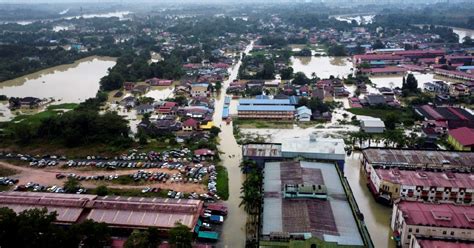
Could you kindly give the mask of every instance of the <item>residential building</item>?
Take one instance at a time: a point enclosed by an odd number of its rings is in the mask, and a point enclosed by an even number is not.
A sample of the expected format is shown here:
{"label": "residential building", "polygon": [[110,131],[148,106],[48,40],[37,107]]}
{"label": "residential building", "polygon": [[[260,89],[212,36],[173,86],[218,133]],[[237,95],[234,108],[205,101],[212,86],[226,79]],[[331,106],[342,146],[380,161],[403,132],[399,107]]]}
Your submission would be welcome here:
{"label": "residential building", "polygon": [[454,150],[465,151],[474,151],[474,129],[465,127],[460,127],[462,128],[453,129],[448,131],[448,142],[456,149]]}
{"label": "residential building", "polygon": [[175,102],[164,102],[164,103],[160,105],[157,107],[157,111],[159,114],[166,115],[176,115],[178,108],[178,104]]}
{"label": "residential building", "polygon": [[428,82],[424,83],[423,88],[425,91],[434,93],[439,94],[449,94],[450,87],[448,86],[450,85],[443,81],[435,81],[431,82]]}
{"label": "residential building", "polygon": [[324,247],[328,246],[335,247],[343,246],[358,247],[366,247],[371,241],[369,236],[361,235],[361,222],[353,213],[359,211],[349,198],[344,188],[336,166],[330,163],[312,162],[299,162],[289,161],[287,162],[270,162],[265,164],[263,183],[263,209],[261,225],[262,226],[259,247],[267,247],[284,246],[296,240],[306,243],[308,247]]}
{"label": "residential building", "polygon": [[39,107],[42,101],[41,100],[41,99],[34,97],[24,97],[20,99],[20,107],[25,108],[35,108]]}
{"label": "residential building", "polygon": [[393,206],[391,222],[391,227],[398,245],[404,248],[410,247],[410,243],[413,236],[417,238],[440,239],[446,239],[462,241],[474,241],[474,207],[461,205],[412,202],[408,201],[401,201]]}
{"label": "residential building", "polygon": [[138,95],[142,95],[149,91],[150,87],[149,85],[137,85],[135,86],[134,86],[132,90],[132,94]]}
{"label": "residential building", "polygon": [[149,104],[143,104],[136,107],[136,109],[137,113],[143,115],[145,114],[154,112],[155,108],[153,105]]}
{"label": "residential building", "polygon": [[360,120],[360,127],[361,131],[363,131],[367,133],[383,133],[385,130],[385,125],[383,121],[381,119],[377,118],[365,118]]}
{"label": "residential building", "polygon": [[209,95],[209,83],[195,83],[191,84],[191,89],[190,93],[192,97],[208,97]]}
{"label": "residential building", "polygon": [[186,120],[182,123],[182,130],[185,131],[192,131],[197,130],[199,126],[199,122],[192,118],[190,118]]}
{"label": "residential building", "polygon": [[310,121],[312,116],[312,110],[305,106],[302,106],[296,109],[296,117],[298,121],[302,122],[306,122]]}
{"label": "residential building", "polygon": [[442,202],[448,202],[464,204],[468,204],[472,203],[472,196],[474,192],[474,181],[469,173],[440,172],[436,172],[420,170],[407,170],[395,168],[385,169],[381,166],[375,165],[369,165],[366,172],[369,176],[369,187],[372,193],[380,202],[390,204],[399,199],[417,201]]}
{"label": "residential building", "polygon": [[420,238],[416,238],[414,235],[411,239],[409,248],[474,248],[474,243],[472,242],[462,242],[450,239],[445,239],[437,240]]}

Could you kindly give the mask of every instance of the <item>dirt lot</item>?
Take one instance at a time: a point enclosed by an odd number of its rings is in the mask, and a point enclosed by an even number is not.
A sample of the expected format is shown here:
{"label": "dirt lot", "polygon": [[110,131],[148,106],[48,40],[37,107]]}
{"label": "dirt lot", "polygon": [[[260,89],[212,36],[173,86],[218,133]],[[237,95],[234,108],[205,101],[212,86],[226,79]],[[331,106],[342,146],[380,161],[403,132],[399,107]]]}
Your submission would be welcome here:
{"label": "dirt lot", "polygon": [[[62,186],[67,179],[57,179],[55,175],[59,173],[66,174],[72,173],[84,176],[107,175],[126,175],[137,172],[138,169],[108,171],[102,170],[92,170],[88,168],[71,168],[63,169],[59,167],[49,167],[41,169],[14,165],[10,163],[0,161],[0,167],[16,170],[18,173],[10,177],[19,179],[19,184],[25,184],[29,182],[34,182],[43,185],[55,185]],[[103,180],[92,180],[88,181],[81,181],[81,185],[87,188],[92,188],[101,185],[106,185],[110,188],[125,189],[141,189],[145,187],[154,187],[164,189],[168,189],[187,193],[194,192],[199,194],[203,193],[207,193],[206,186],[203,184],[185,183],[173,183],[169,182],[163,183],[145,181],[139,185],[121,185],[111,181]],[[169,174],[177,173],[180,171],[158,168],[144,169],[148,172],[165,172]]]}

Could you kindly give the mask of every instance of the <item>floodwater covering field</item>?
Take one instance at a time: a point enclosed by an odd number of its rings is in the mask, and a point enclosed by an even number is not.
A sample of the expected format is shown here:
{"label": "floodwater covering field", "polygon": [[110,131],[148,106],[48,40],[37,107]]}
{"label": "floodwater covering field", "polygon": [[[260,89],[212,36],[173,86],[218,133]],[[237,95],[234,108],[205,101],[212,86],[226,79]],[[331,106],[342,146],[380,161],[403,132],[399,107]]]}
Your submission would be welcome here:
{"label": "floodwater covering field", "polygon": [[[0,83],[0,95],[5,95],[8,97],[36,97],[42,99],[54,99],[56,103],[79,103],[87,99],[95,96],[100,87],[99,82],[101,78],[107,74],[107,70],[115,65],[115,59],[107,57],[89,57],[76,61],[75,63],[53,67],[30,74],[14,79],[6,81]],[[12,117],[12,115],[7,107],[7,103],[0,103],[0,120],[5,121]]]}

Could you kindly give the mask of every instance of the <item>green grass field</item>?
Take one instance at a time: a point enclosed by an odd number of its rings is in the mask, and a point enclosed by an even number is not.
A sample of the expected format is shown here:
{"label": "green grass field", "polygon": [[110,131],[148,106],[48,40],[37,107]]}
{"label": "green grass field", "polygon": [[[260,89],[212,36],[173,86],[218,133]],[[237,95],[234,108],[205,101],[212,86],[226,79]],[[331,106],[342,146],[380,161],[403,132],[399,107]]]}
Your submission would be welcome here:
{"label": "green grass field", "polygon": [[217,175],[217,195],[220,196],[222,200],[227,200],[229,197],[229,182],[227,169],[223,166],[218,166],[216,167]]}

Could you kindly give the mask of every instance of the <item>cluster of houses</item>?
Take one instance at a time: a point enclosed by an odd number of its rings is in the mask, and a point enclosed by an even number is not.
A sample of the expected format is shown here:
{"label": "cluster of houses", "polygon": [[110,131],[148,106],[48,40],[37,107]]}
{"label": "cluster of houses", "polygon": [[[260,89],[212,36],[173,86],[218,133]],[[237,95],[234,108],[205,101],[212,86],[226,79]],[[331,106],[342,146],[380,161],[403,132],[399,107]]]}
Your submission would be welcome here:
{"label": "cluster of houses", "polygon": [[434,142],[443,137],[447,136],[447,140],[456,150],[467,151],[474,151],[474,115],[468,110],[463,108],[446,106],[420,105],[422,106],[415,107],[415,112],[423,118],[422,127],[422,132],[425,137],[433,142]]}
{"label": "cluster of houses", "polygon": [[453,83],[449,84],[444,81],[435,81],[431,82],[426,82],[423,86],[423,90],[430,93],[435,94],[437,103],[450,103],[454,99],[461,97],[468,97],[472,95],[474,91],[474,82],[469,82]]}

